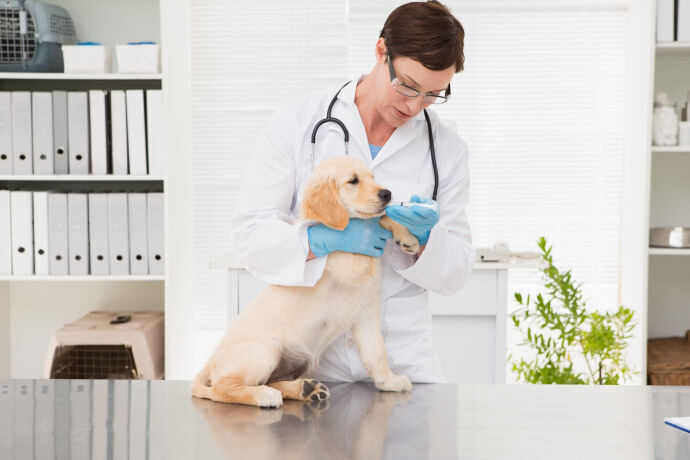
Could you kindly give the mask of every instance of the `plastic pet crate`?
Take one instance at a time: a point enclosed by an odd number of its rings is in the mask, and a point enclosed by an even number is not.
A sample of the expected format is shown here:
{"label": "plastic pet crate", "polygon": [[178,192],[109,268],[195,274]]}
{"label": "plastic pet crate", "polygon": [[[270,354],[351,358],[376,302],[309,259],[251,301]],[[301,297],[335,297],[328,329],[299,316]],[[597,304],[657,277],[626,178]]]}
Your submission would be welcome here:
{"label": "plastic pet crate", "polygon": [[75,29],[70,16],[63,8],[33,0],[0,0],[0,72],[63,72],[63,59],[60,45],[67,44],[73,44],[77,42]]}
{"label": "plastic pet crate", "polygon": [[48,351],[44,371],[44,378],[63,379],[162,379],[164,375],[164,317],[162,312],[128,312],[94,311],[72,323],[66,325],[54,333]]}

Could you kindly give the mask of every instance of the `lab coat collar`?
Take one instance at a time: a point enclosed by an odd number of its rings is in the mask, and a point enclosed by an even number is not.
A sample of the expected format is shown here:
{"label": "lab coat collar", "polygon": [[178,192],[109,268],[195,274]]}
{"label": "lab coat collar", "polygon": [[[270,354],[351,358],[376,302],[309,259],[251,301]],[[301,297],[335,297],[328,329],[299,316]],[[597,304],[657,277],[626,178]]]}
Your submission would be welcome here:
{"label": "lab coat collar", "polygon": [[343,87],[338,96],[338,99],[344,102],[349,106],[354,107],[354,102],[357,84],[364,76],[364,74],[358,78],[351,79],[347,85]]}
{"label": "lab coat collar", "polygon": [[418,131],[418,123],[416,119],[412,119],[396,129],[374,159],[370,165],[373,168],[392,156],[414,140]]}
{"label": "lab coat collar", "polygon": [[[369,166],[373,168],[388,158],[414,140],[417,134],[419,121],[425,122],[423,110],[421,112],[401,126],[396,129],[376,157],[371,162]],[[366,133],[357,108],[355,105],[355,96],[357,83],[366,76],[364,75],[353,79],[339,93],[338,98],[349,106],[351,110],[351,114],[355,121],[349,128],[351,141],[357,142],[365,154],[370,154]]]}

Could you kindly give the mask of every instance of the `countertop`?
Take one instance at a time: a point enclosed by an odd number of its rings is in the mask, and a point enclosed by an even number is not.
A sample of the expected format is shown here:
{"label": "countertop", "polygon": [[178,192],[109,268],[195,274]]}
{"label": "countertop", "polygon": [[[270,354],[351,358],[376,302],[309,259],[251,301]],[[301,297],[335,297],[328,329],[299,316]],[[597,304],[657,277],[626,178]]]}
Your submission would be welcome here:
{"label": "countertop", "polygon": [[328,384],[332,398],[322,406],[288,400],[281,409],[263,409],[191,398],[189,381],[0,380],[0,459],[116,459],[123,458],[208,459],[231,458],[256,459],[339,459],[344,458],[385,459],[675,459],[690,458],[689,435],[662,423],[665,416],[690,416],[690,387],[485,385],[415,384],[410,394],[380,393],[369,383]]}
{"label": "countertop", "polygon": [[[532,253],[523,252],[512,254],[506,262],[484,262],[475,260],[473,266],[473,270],[492,270],[515,269],[540,269],[545,267],[546,263],[541,260],[538,253]],[[234,252],[230,251],[222,254],[210,261],[209,265],[209,269],[240,270],[245,269],[243,265],[236,260]]]}

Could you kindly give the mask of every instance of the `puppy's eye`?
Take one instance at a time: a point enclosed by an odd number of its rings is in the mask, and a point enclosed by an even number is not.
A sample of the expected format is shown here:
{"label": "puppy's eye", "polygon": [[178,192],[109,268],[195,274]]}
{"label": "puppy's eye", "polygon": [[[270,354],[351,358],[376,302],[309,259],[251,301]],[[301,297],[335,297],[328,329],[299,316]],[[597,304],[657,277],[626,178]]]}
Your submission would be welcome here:
{"label": "puppy's eye", "polygon": [[347,182],[350,184],[354,184],[353,185],[358,183],[359,181],[358,177],[356,176],[354,176],[354,178]]}

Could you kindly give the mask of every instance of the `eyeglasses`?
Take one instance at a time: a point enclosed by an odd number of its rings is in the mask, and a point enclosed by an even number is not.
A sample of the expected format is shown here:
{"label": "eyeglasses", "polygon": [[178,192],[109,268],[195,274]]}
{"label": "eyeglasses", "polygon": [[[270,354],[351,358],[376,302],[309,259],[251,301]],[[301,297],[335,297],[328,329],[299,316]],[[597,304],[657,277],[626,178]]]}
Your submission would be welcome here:
{"label": "eyeglasses", "polygon": [[[392,60],[388,52],[386,52],[390,76],[392,86],[398,93],[411,98],[416,97],[422,94],[419,90],[407,85],[399,80],[396,75],[392,64]],[[423,96],[423,101],[432,104],[441,104],[447,102],[451,94],[450,82],[447,88],[439,93],[432,92],[424,93]]]}

